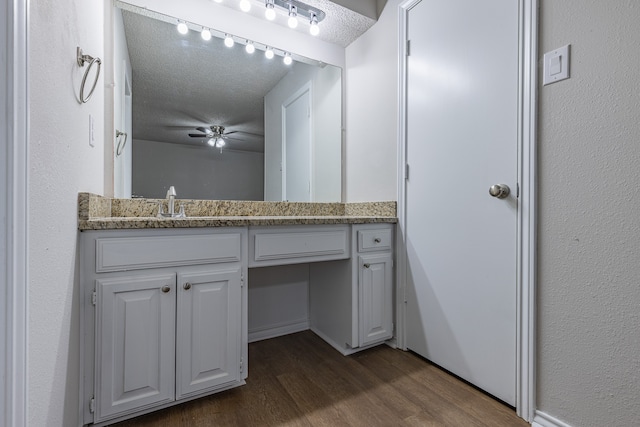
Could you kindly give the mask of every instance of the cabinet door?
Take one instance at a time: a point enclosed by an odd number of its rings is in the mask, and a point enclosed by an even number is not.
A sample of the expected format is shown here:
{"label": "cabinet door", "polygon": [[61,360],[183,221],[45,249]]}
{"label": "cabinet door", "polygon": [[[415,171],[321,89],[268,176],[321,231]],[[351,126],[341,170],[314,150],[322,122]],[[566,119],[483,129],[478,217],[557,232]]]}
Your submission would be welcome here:
{"label": "cabinet door", "polygon": [[359,345],[363,346],[391,338],[393,333],[392,314],[392,257],[390,252],[372,255],[362,255],[358,257],[359,263],[359,275],[358,279],[359,289]]}
{"label": "cabinet door", "polygon": [[176,368],[177,383],[176,394],[178,399],[207,390],[215,389],[240,379],[241,335],[241,266],[235,267],[221,267],[207,272],[195,273],[179,273],[178,278],[178,302]]}
{"label": "cabinet door", "polygon": [[175,380],[175,273],[97,280],[96,353],[97,357],[96,398],[96,422],[174,400]]}

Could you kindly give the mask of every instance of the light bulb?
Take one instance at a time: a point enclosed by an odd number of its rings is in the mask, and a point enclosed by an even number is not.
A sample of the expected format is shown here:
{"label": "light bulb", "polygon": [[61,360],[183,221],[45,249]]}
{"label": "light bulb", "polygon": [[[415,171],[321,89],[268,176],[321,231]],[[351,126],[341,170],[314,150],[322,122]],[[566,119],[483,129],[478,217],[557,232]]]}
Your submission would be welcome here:
{"label": "light bulb", "polygon": [[215,145],[216,147],[220,148],[225,146],[226,144],[226,143],[222,137],[218,137],[216,140]]}
{"label": "light bulb", "polygon": [[255,51],[255,47],[252,41],[247,41],[247,43],[245,47],[246,52],[250,54],[253,54]]}
{"label": "light bulb", "polygon": [[293,29],[297,28],[298,23],[297,14],[297,7],[293,5],[290,5],[289,10],[288,26]]}
{"label": "light bulb", "polygon": [[224,41],[225,46],[229,47],[230,48],[234,46],[234,42],[233,38],[229,35],[226,35]]}
{"label": "light bulb", "polygon": [[267,4],[265,12],[265,15],[266,19],[270,20],[274,20],[276,16],[276,13],[273,4]]}
{"label": "light bulb", "polygon": [[284,64],[289,65],[293,64],[292,63],[292,58],[290,54],[288,53],[286,53],[283,59]]}
{"label": "light bulb", "polygon": [[217,146],[216,145],[216,142],[214,138],[210,138],[207,142],[207,144],[213,147]]}
{"label": "light bulb", "polygon": [[241,11],[242,10],[244,12],[249,12],[251,8],[251,4],[249,0],[241,0],[239,6]]}
{"label": "light bulb", "polygon": [[211,39],[212,35],[209,29],[203,28],[202,33],[201,31],[201,36],[203,40],[208,41]]}
{"label": "light bulb", "polygon": [[267,48],[265,51],[265,57],[268,59],[272,59],[274,57],[274,53],[272,48],[268,47]]}
{"label": "light bulb", "polygon": [[320,31],[319,28],[317,18],[315,14],[313,14],[311,19],[310,22],[310,26],[309,30],[311,35],[316,36],[318,35]]}
{"label": "light bulb", "polygon": [[185,35],[187,34],[189,29],[188,28],[187,24],[184,22],[179,22],[177,26],[177,29],[179,33]]}

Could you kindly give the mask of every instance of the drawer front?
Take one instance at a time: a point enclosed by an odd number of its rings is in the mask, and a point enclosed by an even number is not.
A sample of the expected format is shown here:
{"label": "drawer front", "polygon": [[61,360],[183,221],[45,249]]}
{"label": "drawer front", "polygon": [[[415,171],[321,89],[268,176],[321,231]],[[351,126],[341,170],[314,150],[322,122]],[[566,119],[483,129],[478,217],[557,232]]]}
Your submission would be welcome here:
{"label": "drawer front", "polygon": [[149,268],[229,262],[239,262],[241,258],[241,233],[229,233],[228,234],[160,236],[113,238],[96,238],[96,273],[142,269]]}
{"label": "drawer front", "polygon": [[262,230],[250,231],[250,255],[249,266],[274,265],[283,265],[297,263],[344,259],[349,258],[349,228],[347,227],[336,229],[298,229],[286,230],[280,229],[276,231]]}
{"label": "drawer front", "polygon": [[388,227],[383,229],[361,230],[358,231],[358,251],[361,252],[382,251],[391,250],[392,246],[392,230]]}

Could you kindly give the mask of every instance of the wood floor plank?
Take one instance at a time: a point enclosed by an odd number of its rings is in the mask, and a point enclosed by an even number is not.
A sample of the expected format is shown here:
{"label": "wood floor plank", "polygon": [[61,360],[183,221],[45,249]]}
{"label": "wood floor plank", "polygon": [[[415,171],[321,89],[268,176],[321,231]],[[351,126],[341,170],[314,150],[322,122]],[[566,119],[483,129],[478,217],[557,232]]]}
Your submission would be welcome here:
{"label": "wood floor plank", "polygon": [[303,375],[298,372],[293,372],[285,374],[278,375],[278,379],[283,385],[286,391],[294,400],[300,409],[313,426],[321,427],[340,426],[349,426],[341,416],[339,412],[333,404],[332,398],[317,387]]}
{"label": "wood floor plank", "polygon": [[389,364],[396,366],[412,378],[430,388],[437,388],[441,396],[484,423],[484,420],[490,419],[489,426],[528,426],[526,422],[518,418],[514,421],[512,409],[461,380],[432,364],[410,353],[400,352],[380,352],[375,353]]}
{"label": "wood floor plank", "polygon": [[337,427],[341,426],[384,427],[388,426],[423,427],[521,427],[529,425],[515,415],[515,411],[412,353],[393,349],[383,345],[346,357],[342,355],[311,332],[304,332],[254,343],[249,345],[249,375],[247,385],[162,410],[113,425],[119,427],[228,427],[234,426]]}
{"label": "wood floor plank", "polygon": [[377,374],[382,381],[393,386],[397,393],[404,397],[408,401],[420,406],[422,412],[428,413],[443,425],[478,427],[484,427],[483,423],[465,413],[456,405],[442,397],[437,389],[427,387],[423,384],[414,380],[396,367],[392,365],[382,362],[380,358],[375,356],[375,351],[363,355],[359,358],[359,362]]}

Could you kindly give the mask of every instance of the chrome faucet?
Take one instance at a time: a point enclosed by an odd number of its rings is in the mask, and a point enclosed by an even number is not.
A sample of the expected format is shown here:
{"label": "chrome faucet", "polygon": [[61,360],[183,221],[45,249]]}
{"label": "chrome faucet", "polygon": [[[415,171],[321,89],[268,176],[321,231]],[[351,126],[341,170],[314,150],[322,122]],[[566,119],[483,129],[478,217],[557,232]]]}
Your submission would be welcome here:
{"label": "chrome faucet", "polygon": [[182,218],[186,217],[184,206],[184,204],[180,204],[180,209],[178,213],[175,212],[175,201],[177,194],[174,186],[170,186],[168,190],[166,195],[167,203],[167,208],[168,212],[165,213],[163,207],[163,203],[161,200],[159,203],[157,217],[160,218]]}
{"label": "chrome faucet", "polygon": [[167,192],[166,197],[168,201],[168,212],[169,216],[174,216],[175,210],[175,199],[177,194],[176,193],[174,186],[170,186],[170,187]]}

